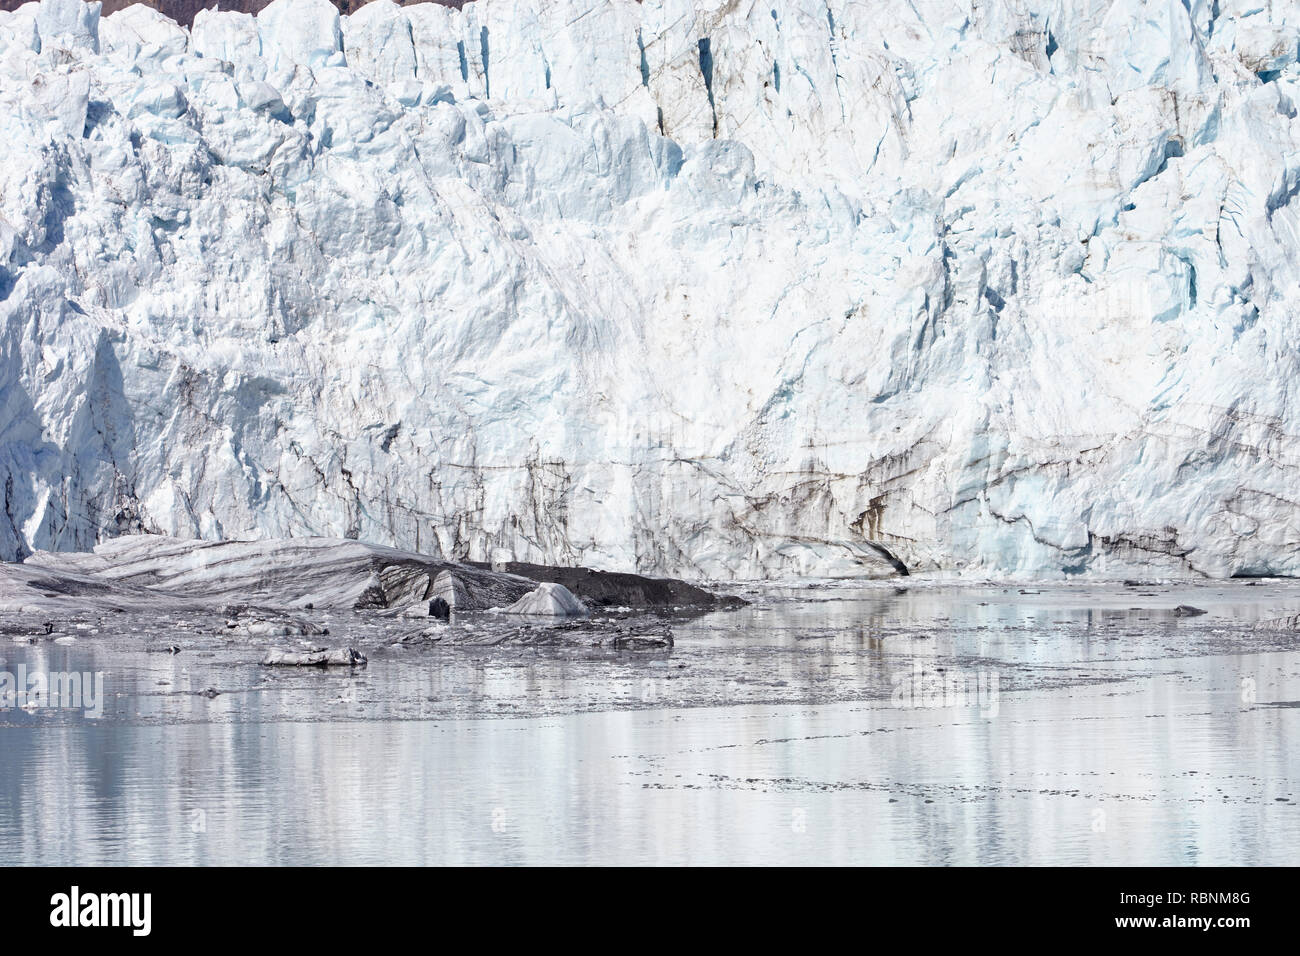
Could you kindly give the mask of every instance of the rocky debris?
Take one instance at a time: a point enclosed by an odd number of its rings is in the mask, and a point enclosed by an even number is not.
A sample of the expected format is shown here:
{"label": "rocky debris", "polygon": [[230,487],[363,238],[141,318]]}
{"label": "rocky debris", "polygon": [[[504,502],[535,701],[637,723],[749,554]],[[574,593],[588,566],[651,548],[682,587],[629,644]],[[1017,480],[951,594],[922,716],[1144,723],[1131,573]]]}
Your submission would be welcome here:
{"label": "rocky debris", "polygon": [[646,615],[622,620],[559,620],[552,624],[529,624],[515,625],[488,621],[470,626],[457,625],[429,627],[405,636],[398,642],[405,645],[428,643],[449,647],[476,647],[576,649],[594,649],[628,651],[667,651],[675,645],[671,628],[659,617]]}
{"label": "rocky debris", "polygon": [[738,597],[715,594],[703,588],[672,578],[653,578],[630,573],[599,571],[581,567],[557,567],[519,562],[505,562],[500,566],[503,571],[535,581],[561,584],[588,607],[626,607],[637,608],[660,607],[738,607],[749,603]]}
{"label": "rocky debris", "polygon": [[1179,605],[1173,609],[1173,616],[1180,618],[1200,616],[1208,613],[1206,610],[1188,605]]}
{"label": "rocky debris", "polygon": [[52,635],[54,631],[54,624],[51,620],[38,623],[22,620],[15,622],[0,621],[0,635],[8,636],[16,643],[35,643],[39,638]]}
{"label": "rocky debris", "polygon": [[261,663],[266,666],[319,667],[344,666],[349,667],[365,666],[368,662],[367,658],[351,647],[344,648],[300,650],[276,649],[268,651]]}
{"label": "rocky debris", "polygon": [[505,614],[567,618],[572,617],[585,617],[588,613],[586,607],[561,583],[543,583],[514,603],[501,610]]}

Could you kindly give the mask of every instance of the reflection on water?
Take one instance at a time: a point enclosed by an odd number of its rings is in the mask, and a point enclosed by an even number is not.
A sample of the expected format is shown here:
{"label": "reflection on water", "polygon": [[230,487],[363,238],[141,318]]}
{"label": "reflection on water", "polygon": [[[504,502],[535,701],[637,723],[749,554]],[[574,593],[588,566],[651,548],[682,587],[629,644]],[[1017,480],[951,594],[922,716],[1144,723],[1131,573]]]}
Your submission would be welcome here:
{"label": "reflection on water", "polygon": [[[770,601],[738,614],[712,616],[681,630],[672,656],[647,662],[591,661],[560,665],[543,658],[378,657],[366,675],[266,674],[239,662],[135,654],[107,647],[0,648],[3,657],[51,667],[108,666],[114,702],[101,722],[67,715],[7,713],[0,728],[0,863],[1009,863],[1240,864],[1300,863],[1300,707],[1281,706],[1300,700],[1300,650],[1240,653],[1252,638],[1241,622],[1268,617],[1296,601],[1291,592],[1215,602],[1211,593],[1156,600],[1121,592],[1086,601],[998,590],[913,596],[825,592],[832,602]],[[974,706],[893,707],[886,679],[916,657],[1004,669],[1014,677],[994,713]],[[805,700],[821,673],[873,668],[873,700]],[[809,683],[785,703],[716,694],[728,668],[782,690],[780,673]],[[1194,603],[1212,612],[1192,625],[1162,629],[1126,616],[1107,630],[1097,621],[1145,602],[1148,617],[1175,603]],[[685,697],[713,688],[714,701],[678,700],[668,677],[678,666],[704,675]],[[1041,676],[1081,667],[1102,679],[1065,686]],[[380,705],[390,698],[434,708],[391,719]],[[212,684],[228,690],[211,702],[188,692]]]}

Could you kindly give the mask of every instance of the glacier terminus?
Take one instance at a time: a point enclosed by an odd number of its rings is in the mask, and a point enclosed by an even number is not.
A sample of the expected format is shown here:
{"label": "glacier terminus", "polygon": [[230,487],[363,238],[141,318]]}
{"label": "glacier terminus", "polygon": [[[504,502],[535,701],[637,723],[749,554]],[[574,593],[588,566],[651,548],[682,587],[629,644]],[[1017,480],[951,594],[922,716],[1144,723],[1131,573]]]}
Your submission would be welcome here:
{"label": "glacier terminus", "polygon": [[139,4],[101,18],[99,2],[43,0],[0,16],[0,559],[91,548],[116,535],[147,533],[203,539],[342,537],[456,560],[534,562],[716,579],[897,574],[896,567],[987,575],[1231,577],[1300,573],[1300,263],[1300,7],[1275,0],[879,0],[478,0],[461,8],[376,1],[345,17],[327,0],[276,0],[256,15],[202,10],[188,29]]}

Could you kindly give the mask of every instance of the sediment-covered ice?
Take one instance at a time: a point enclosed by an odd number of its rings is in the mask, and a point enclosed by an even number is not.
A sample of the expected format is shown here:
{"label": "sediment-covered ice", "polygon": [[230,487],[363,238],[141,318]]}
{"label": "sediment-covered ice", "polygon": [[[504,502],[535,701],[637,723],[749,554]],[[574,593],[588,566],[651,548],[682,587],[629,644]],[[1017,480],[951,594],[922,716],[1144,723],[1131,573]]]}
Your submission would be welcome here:
{"label": "sediment-covered ice", "polygon": [[489,607],[488,602],[478,598],[467,588],[462,580],[450,571],[445,571],[438,574],[429,593],[433,601],[441,599],[444,603],[448,614],[458,611],[475,610],[483,610]]}
{"label": "sediment-covered ice", "polygon": [[296,612],[303,610],[344,609],[365,612],[362,617],[431,616],[440,600],[448,614],[509,607],[521,613],[568,616],[587,612],[573,592],[548,578],[565,577],[595,605],[626,611],[633,608],[666,610],[733,608],[747,603],[735,597],[715,594],[674,579],[654,579],[632,574],[606,574],[585,569],[519,566],[524,574],[503,572],[344,539],[306,538],[208,541],[151,535],[127,535],[108,540],[89,552],[34,552],[21,563],[0,563],[0,612],[98,608],[147,612],[149,608],[223,610],[228,628],[246,634],[314,634],[310,624]]}
{"label": "sediment-covered ice", "polygon": [[288,608],[338,608],[368,610],[400,608],[435,597],[433,581],[453,569],[470,597],[482,606],[517,600],[537,585],[527,578],[448,563],[408,552],[342,539],[294,539],[208,542],[151,535],[130,535],[108,540],[86,553],[35,552],[20,565],[0,565],[0,609],[40,597],[137,597],[156,603],[162,598],[200,604]]}
{"label": "sediment-covered ice", "polygon": [[1109,574],[1131,567],[1213,575],[1300,572],[1296,374],[1300,333],[1300,151],[1297,134],[1299,17],[1293,4],[1195,0],[713,2],[708,0],[480,0],[460,10],[375,2],[344,18],[325,0],[278,0],[256,16],[202,11],[189,31],[139,5],[105,18],[79,0],[41,0],[0,18],[0,556],[89,548],[110,536],[146,531],[209,539],[325,535],[389,544],[451,559],[531,561],[691,575],[894,573],[882,550],[910,567]]}

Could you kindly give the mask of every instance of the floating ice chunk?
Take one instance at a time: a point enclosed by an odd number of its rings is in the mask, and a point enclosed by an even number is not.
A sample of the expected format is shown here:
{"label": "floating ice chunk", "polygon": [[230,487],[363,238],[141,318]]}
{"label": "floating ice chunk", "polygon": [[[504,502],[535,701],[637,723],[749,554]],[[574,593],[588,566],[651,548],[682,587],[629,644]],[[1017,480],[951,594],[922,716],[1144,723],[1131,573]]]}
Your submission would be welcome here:
{"label": "floating ice chunk", "polygon": [[586,617],[588,612],[584,605],[563,585],[555,583],[544,583],[502,611],[507,614],[530,615],[556,617]]}
{"label": "floating ice chunk", "polygon": [[262,661],[262,665],[269,666],[323,667],[338,666],[354,667],[367,665],[367,658],[354,649],[348,647],[343,648],[301,651],[275,649],[268,651]]}

